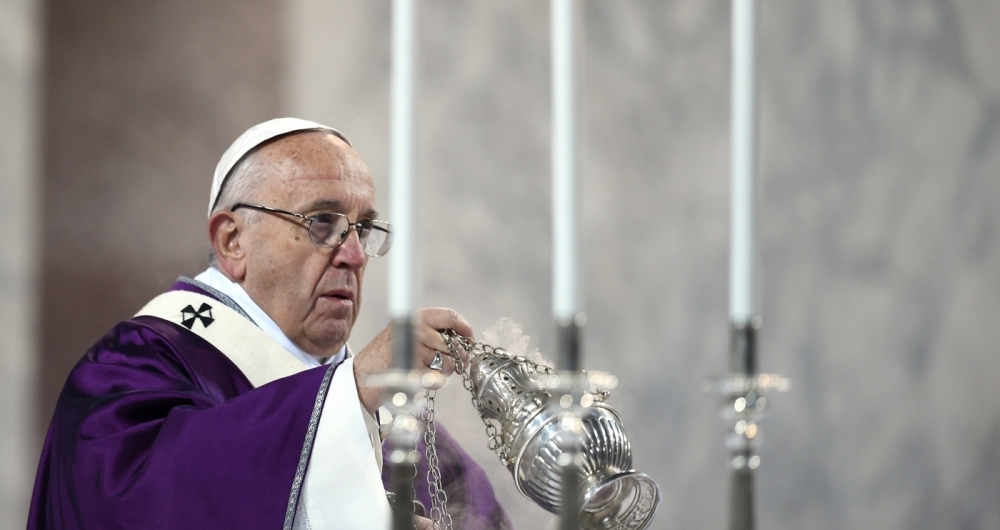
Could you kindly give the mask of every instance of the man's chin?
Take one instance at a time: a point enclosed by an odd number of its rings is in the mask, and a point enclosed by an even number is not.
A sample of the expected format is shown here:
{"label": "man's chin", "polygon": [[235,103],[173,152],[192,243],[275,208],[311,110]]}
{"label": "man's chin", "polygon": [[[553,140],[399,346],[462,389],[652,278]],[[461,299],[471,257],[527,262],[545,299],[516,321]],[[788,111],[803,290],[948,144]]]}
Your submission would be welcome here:
{"label": "man's chin", "polygon": [[348,340],[351,327],[348,322],[340,321],[326,322],[323,325],[314,327],[307,335],[310,343],[319,351],[315,352],[310,351],[309,353],[318,357],[330,357],[336,355]]}

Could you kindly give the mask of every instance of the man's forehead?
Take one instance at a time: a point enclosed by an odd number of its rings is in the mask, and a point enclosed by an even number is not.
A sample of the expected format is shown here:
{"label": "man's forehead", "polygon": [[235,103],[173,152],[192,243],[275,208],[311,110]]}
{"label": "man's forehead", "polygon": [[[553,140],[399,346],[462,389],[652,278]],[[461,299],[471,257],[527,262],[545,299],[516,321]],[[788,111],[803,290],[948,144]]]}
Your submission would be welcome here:
{"label": "man's forehead", "polygon": [[337,136],[323,132],[309,132],[289,136],[278,140],[262,148],[258,155],[261,163],[277,166],[281,173],[288,181],[301,180],[320,180],[325,179],[369,181],[371,179],[367,167],[352,147]]}
{"label": "man's forehead", "polygon": [[290,134],[275,140],[261,147],[259,151],[260,154],[275,157],[287,157],[296,158],[320,155],[339,158],[353,154],[353,149],[340,138],[325,131],[309,131]]}
{"label": "man's forehead", "polygon": [[321,132],[311,132],[289,136],[266,146],[258,153],[259,163],[263,164],[268,175],[263,191],[274,198],[284,197],[296,204],[287,206],[313,209],[319,203],[339,206],[331,209],[339,211],[355,206],[366,211],[374,211],[375,192],[374,183],[366,165],[350,146],[335,136]]}

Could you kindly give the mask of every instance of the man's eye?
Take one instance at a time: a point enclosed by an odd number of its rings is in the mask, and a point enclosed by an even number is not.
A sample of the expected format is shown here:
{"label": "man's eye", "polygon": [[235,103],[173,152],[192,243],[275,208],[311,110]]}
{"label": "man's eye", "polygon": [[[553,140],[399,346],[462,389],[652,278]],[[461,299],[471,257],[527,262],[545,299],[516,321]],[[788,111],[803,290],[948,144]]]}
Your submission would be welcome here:
{"label": "man's eye", "polygon": [[329,213],[321,213],[313,216],[314,222],[317,222],[331,225],[335,223],[336,219],[334,215]]}

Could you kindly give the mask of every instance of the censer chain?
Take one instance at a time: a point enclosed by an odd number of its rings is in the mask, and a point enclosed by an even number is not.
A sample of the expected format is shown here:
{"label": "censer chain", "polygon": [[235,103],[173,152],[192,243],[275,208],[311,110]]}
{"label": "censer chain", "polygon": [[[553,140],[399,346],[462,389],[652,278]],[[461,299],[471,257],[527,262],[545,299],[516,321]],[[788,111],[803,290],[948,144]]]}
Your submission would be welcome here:
{"label": "censer chain", "polygon": [[424,437],[425,445],[425,455],[428,465],[427,481],[431,504],[429,516],[435,523],[437,530],[453,530],[453,521],[447,509],[447,495],[442,486],[439,458],[437,454],[436,445],[435,404],[436,391],[429,389],[426,393],[426,400],[423,412],[423,419],[425,423]]}

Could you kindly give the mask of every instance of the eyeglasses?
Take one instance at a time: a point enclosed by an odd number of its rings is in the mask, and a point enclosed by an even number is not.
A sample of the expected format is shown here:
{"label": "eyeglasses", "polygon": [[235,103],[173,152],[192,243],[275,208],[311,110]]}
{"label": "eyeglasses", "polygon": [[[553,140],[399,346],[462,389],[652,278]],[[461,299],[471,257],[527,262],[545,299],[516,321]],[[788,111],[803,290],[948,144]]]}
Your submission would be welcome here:
{"label": "eyeglasses", "polygon": [[346,240],[352,227],[355,229],[364,252],[369,256],[378,257],[385,255],[391,247],[393,240],[393,228],[391,224],[377,220],[350,222],[347,216],[334,212],[323,212],[310,216],[295,213],[265,206],[242,203],[238,203],[229,210],[233,212],[241,208],[248,208],[268,212],[296,217],[306,221],[305,227],[311,240],[316,246],[324,248],[336,248]]}

